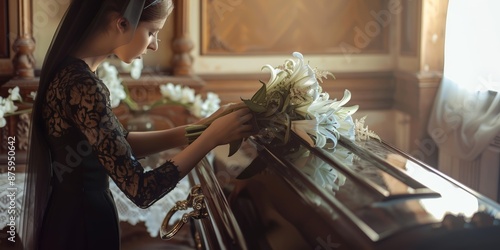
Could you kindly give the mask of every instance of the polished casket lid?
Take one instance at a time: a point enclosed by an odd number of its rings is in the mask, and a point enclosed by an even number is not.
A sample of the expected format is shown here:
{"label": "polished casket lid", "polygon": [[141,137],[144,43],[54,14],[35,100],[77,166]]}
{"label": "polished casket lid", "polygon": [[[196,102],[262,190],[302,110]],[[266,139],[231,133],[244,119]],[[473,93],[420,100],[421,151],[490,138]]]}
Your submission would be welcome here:
{"label": "polished casket lid", "polygon": [[375,245],[379,242],[394,240],[395,237],[421,237],[423,242],[454,232],[468,232],[491,227],[499,233],[500,205],[457,182],[429,166],[377,139],[371,139],[363,141],[353,141],[342,137],[334,149],[313,148],[296,136],[287,146],[273,146],[263,144],[257,140],[254,142],[259,152],[259,157],[281,175],[315,212],[321,214],[327,220],[340,220],[352,225]]}
{"label": "polished casket lid", "polygon": [[[205,190],[212,197],[207,201],[209,210],[218,211],[210,215],[210,223],[205,223],[204,229],[217,224],[225,226],[216,228],[217,234],[224,235],[226,230],[231,238],[228,249],[276,249],[286,245],[288,249],[448,249],[452,248],[479,249],[496,248],[500,242],[500,205],[463,185],[403,152],[377,139],[354,141],[341,137],[335,148],[329,149],[313,147],[292,132],[291,140],[285,145],[274,145],[253,137],[246,142],[256,153],[257,157],[239,176],[240,180],[234,186],[218,181],[216,177],[220,172],[211,173],[212,166],[206,163],[196,168],[196,179]],[[220,209],[221,204],[227,204],[226,209]],[[284,236],[277,236],[280,229]],[[216,191],[219,184],[222,191]]]}

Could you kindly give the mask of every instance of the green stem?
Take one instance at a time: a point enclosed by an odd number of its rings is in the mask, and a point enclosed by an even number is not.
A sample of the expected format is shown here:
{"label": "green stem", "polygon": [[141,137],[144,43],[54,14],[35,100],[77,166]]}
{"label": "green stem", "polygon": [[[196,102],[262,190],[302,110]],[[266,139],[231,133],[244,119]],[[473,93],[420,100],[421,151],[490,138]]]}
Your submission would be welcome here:
{"label": "green stem", "polygon": [[139,105],[127,95],[125,99],[121,100],[132,110],[139,110]]}
{"label": "green stem", "polygon": [[26,109],[13,112],[5,113],[4,116],[5,117],[17,115],[28,113],[31,113],[32,111],[31,107],[30,109]]}

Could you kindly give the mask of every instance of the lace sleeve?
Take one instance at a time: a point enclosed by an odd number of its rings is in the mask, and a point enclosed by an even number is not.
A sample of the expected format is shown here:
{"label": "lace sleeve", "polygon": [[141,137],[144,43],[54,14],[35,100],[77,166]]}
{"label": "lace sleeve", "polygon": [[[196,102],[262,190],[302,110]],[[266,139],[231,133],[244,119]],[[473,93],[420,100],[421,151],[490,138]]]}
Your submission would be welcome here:
{"label": "lace sleeve", "polygon": [[122,132],[125,138],[127,138],[129,133],[130,132],[126,129],[124,127],[121,123],[119,123],[120,129]]}
{"label": "lace sleeve", "polygon": [[179,180],[179,173],[176,166],[169,161],[151,171],[145,172],[143,168],[137,160],[133,157],[131,148],[126,139],[126,132],[113,113],[109,104],[109,94],[108,90],[104,84],[89,72],[79,77],[79,81],[73,83],[67,88],[68,108],[66,112],[68,116],[72,121],[75,127],[79,129],[87,139],[95,152],[101,165],[105,168],[109,175],[123,192],[139,207],[146,208],[162,197],[175,187]]}

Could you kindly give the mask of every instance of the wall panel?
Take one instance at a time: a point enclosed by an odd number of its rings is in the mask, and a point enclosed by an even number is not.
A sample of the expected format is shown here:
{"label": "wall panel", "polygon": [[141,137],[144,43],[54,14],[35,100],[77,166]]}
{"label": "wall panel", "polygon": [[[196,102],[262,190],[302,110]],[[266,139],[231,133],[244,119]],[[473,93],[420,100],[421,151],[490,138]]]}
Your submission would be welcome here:
{"label": "wall panel", "polygon": [[203,0],[201,8],[202,54],[217,55],[287,54],[291,51],[300,51],[306,54],[335,54],[342,53],[348,45],[363,51],[360,53],[385,53],[388,49],[389,31],[387,27],[392,15],[389,11],[388,0],[337,1],[325,0],[306,1],[300,0],[254,0],[250,1],[234,0]]}

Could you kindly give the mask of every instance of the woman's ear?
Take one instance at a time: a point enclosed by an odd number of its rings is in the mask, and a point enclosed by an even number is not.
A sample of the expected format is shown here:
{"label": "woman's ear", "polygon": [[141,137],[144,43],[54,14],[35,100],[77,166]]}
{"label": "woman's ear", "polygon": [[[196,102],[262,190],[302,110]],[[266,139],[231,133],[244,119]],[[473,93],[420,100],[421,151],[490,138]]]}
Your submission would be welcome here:
{"label": "woman's ear", "polygon": [[116,24],[117,28],[120,32],[125,33],[129,30],[130,26],[130,25],[127,19],[123,18],[118,18],[116,22]]}

